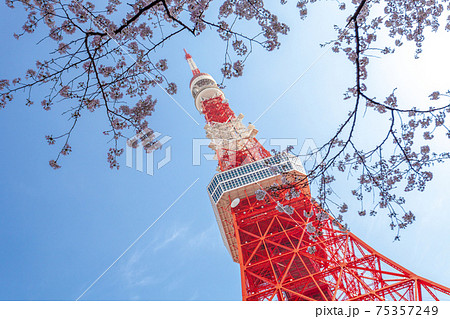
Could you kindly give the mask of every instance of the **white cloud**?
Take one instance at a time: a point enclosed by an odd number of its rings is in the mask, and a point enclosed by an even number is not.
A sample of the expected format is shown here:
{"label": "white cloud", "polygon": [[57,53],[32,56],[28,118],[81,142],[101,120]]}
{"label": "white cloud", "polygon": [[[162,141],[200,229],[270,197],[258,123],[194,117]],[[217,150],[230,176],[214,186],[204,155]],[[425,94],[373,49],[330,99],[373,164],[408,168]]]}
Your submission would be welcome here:
{"label": "white cloud", "polygon": [[217,248],[218,238],[220,238],[220,234],[217,226],[215,223],[211,223],[209,227],[191,237],[187,243],[188,247],[189,248],[193,249],[209,247],[207,248]]}
{"label": "white cloud", "polygon": [[153,248],[153,252],[157,252],[157,251],[162,249],[166,247],[172,242],[181,237],[187,232],[189,228],[187,226],[180,228],[176,228],[166,239],[161,242],[157,242],[155,246]]}

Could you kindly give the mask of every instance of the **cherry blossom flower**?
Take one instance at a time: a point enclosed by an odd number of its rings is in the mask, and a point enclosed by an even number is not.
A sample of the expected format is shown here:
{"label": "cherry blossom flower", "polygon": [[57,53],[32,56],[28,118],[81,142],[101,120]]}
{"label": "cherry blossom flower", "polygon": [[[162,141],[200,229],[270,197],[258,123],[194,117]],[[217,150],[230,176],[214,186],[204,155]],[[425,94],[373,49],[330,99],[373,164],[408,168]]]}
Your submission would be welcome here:
{"label": "cherry blossom flower", "polygon": [[162,59],[157,63],[156,64],[156,68],[160,70],[160,71],[164,71],[168,69],[167,63],[167,59]]}
{"label": "cherry blossom flower", "polygon": [[98,99],[94,99],[92,100],[88,100],[86,104],[87,109],[92,112],[96,110],[95,109],[99,108],[100,105],[100,101]]}
{"label": "cherry blossom flower", "polygon": [[294,213],[294,208],[292,206],[286,205],[283,208],[283,210],[286,214],[291,215]]}
{"label": "cherry blossom flower", "polygon": [[440,96],[440,93],[437,91],[436,91],[431,94],[429,96],[431,100],[438,100]]}
{"label": "cherry blossom flower", "polygon": [[291,188],[285,195],[285,199],[287,200],[291,200],[300,196],[300,194],[295,188]]}
{"label": "cherry blossom flower", "polygon": [[327,220],[329,218],[328,214],[322,211],[321,211],[316,215],[316,219],[320,222]]}
{"label": "cherry blossom flower", "polygon": [[173,95],[177,93],[177,85],[175,83],[171,82],[172,83],[168,83],[168,87],[166,89],[167,93],[171,95]]}
{"label": "cherry blossom flower", "polygon": [[45,137],[47,142],[48,142],[49,145],[51,145],[55,144],[55,139],[51,136],[53,135],[46,135]]}
{"label": "cherry blossom flower", "polygon": [[309,222],[306,226],[306,231],[309,233],[314,233],[316,231],[316,227],[313,226],[312,222]]}
{"label": "cherry blossom flower", "polygon": [[255,191],[255,196],[258,201],[259,201],[263,200],[266,194],[266,191],[262,190],[263,189],[259,189]]}
{"label": "cherry blossom flower", "polygon": [[67,144],[65,144],[61,151],[62,156],[63,155],[67,155],[72,151],[71,147]]}
{"label": "cherry blossom flower", "polygon": [[56,170],[57,169],[61,168],[61,166],[57,164],[58,163],[54,160],[50,160],[49,163],[49,164],[52,168]]}
{"label": "cherry blossom flower", "polygon": [[343,203],[340,207],[339,211],[342,213],[346,213],[348,210],[348,205],[345,203]]}
{"label": "cherry blossom flower", "polygon": [[284,206],[280,203],[277,201],[276,203],[276,207],[275,207],[277,211],[282,212],[284,212]]}
{"label": "cherry blossom flower", "polygon": [[311,218],[314,214],[312,210],[310,211],[304,210],[303,213],[304,217],[307,218]]}
{"label": "cherry blossom flower", "polygon": [[67,53],[67,50],[70,49],[70,46],[61,42],[60,42],[58,46],[58,53],[63,54]]}
{"label": "cherry blossom flower", "polygon": [[67,86],[63,86],[59,92],[59,93],[62,97],[69,98],[70,98],[69,86],[65,85]]}
{"label": "cherry blossom flower", "polygon": [[75,25],[74,27],[73,23],[68,20],[66,20],[62,23],[61,28],[62,30],[68,34],[74,34],[76,30]]}
{"label": "cherry blossom flower", "polygon": [[307,248],[307,252],[310,254],[314,254],[316,251],[316,247],[314,246],[310,246]]}
{"label": "cherry blossom flower", "polygon": [[274,166],[270,166],[269,169],[269,170],[272,175],[276,175],[280,172],[279,171],[278,167]]}

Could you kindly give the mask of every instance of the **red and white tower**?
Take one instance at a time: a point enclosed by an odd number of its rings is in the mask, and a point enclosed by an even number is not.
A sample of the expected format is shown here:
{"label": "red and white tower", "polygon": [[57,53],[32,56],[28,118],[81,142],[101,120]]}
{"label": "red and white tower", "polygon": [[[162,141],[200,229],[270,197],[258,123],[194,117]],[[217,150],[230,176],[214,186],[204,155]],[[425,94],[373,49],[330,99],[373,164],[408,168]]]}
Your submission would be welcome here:
{"label": "red and white tower", "polygon": [[242,113],[236,117],[224,95],[211,75],[199,71],[191,56],[186,52],[186,57],[193,74],[190,86],[197,110],[204,115],[207,123],[205,127],[207,137],[212,140],[209,146],[216,152],[219,173],[215,174],[207,189],[224,243],[233,260],[240,264],[243,300],[437,300],[443,297],[450,299],[450,289],[418,276],[382,255],[346,229],[336,220],[319,206],[311,197],[305,171],[299,159],[291,154],[283,153],[272,156],[255,138],[257,131],[251,124],[246,127],[242,124]]}

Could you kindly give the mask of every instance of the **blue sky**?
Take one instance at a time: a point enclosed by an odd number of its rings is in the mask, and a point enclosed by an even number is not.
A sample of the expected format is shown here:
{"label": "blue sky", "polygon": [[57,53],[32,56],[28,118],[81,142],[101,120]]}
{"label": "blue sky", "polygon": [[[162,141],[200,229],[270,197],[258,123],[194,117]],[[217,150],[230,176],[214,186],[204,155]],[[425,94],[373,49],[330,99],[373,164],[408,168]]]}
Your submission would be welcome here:
{"label": "blue sky", "polygon": [[[231,259],[222,243],[205,187],[215,172],[216,162],[203,160],[200,166],[192,166],[192,138],[204,138],[204,120],[195,109],[188,87],[191,75],[182,52],[183,47],[191,53],[201,71],[210,73],[218,80],[225,44],[216,38],[214,32],[207,32],[197,38],[186,35],[175,39],[157,52],[160,57],[168,57],[169,67],[167,76],[178,84],[179,91],[175,98],[201,125],[196,124],[170,99],[158,88],[149,93],[158,98],[157,110],[149,121],[153,129],[171,137],[172,161],[151,176],[127,167],[123,156],[120,171],[110,170],[106,161],[107,139],[101,132],[106,128],[104,113],[97,111],[82,118],[71,143],[74,152],[61,163],[62,169],[55,171],[48,166],[48,161],[56,155],[56,149],[46,145],[44,135],[62,133],[69,125],[57,109],[47,113],[37,104],[27,108],[22,95],[0,112],[0,282],[0,300],[74,300],[190,185],[198,178],[193,187],[100,280],[83,296],[82,300],[241,300],[239,267]],[[334,37],[333,24],[342,24],[346,16],[333,8],[334,4],[327,2],[311,6],[307,20],[300,23],[294,10],[279,12],[280,19],[291,24],[290,36],[284,37],[281,49],[270,54],[257,47],[247,62],[243,77],[228,83],[225,93],[234,111],[245,115],[244,122],[253,122],[324,50],[318,45]],[[447,163],[432,169],[435,177],[424,193],[407,194],[408,205],[415,210],[417,222],[404,231],[400,242],[392,243],[393,233],[388,230],[388,219],[384,216],[362,218],[349,211],[345,217],[354,233],[380,252],[415,273],[450,287],[449,255],[445,243],[450,242],[448,182],[450,175]],[[331,136],[352,105],[342,100],[342,93],[353,84],[353,70],[344,57],[329,52],[256,123],[260,138],[298,138],[300,146],[305,138],[313,138],[318,145]],[[441,32],[430,37],[424,45],[425,54],[418,61],[414,61],[412,48],[405,45],[396,56],[388,57],[373,63],[370,81],[372,95],[388,95],[396,86],[403,102],[427,101],[427,95],[437,89],[447,90],[450,65],[444,54],[448,52],[449,34]],[[11,34],[21,27],[16,14],[1,3],[0,35],[3,45],[0,78],[10,78],[28,68],[39,55],[45,53],[46,42],[36,47],[37,38],[15,41]],[[361,135],[361,140],[380,129],[375,119]],[[443,151],[449,148],[448,140],[441,139],[435,145]],[[348,189],[347,180],[339,182],[340,191]],[[164,152],[154,154],[157,161],[164,157]]]}

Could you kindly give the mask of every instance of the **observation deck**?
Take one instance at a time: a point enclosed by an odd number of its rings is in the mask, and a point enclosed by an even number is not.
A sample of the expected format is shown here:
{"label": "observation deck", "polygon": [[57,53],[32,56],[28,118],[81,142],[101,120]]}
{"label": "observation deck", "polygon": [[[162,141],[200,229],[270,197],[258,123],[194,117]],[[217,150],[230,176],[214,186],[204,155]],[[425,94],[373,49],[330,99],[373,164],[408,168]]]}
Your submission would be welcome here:
{"label": "observation deck", "polygon": [[[238,252],[232,213],[232,209],[240,204],[233,207],[232,202],[238,199],[246,199],[254,197],[256,189],[264,189],[274,184],[282,184],[281,177],[283,173],[289,173],[294,176],[305,177],[306,173],[300,159],[293,155],[286,153],[281,153],[276,155],[215,174],[207,188],[209,196],[222,237],[224,244],[235,262],[238,262]],[[261,202],[262,208],[264,208],[264,202]]]}

